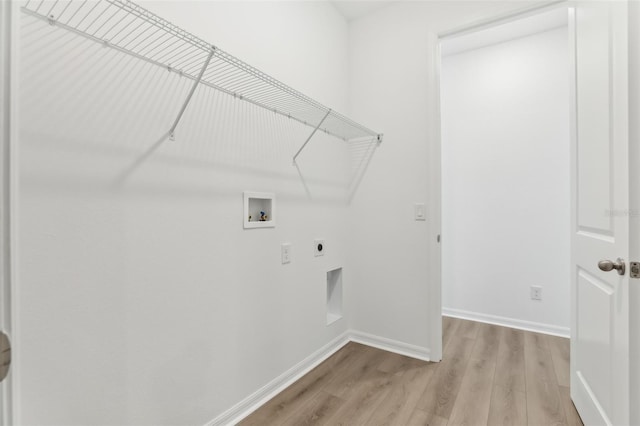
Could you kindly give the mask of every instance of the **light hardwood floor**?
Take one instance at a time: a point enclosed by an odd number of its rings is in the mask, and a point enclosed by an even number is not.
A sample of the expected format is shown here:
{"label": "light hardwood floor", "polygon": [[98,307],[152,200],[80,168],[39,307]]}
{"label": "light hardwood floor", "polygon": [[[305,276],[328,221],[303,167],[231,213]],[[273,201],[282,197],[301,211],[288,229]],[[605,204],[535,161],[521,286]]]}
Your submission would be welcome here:
{"label": "light hardwood floor", "polygon": [[424,362],[355,343],[349,344],[242,421],[241,425],[404,425],[583,425],[569,397],[569,343],[567,339],[458,319],[443,317],[444,357],[441,363]]}

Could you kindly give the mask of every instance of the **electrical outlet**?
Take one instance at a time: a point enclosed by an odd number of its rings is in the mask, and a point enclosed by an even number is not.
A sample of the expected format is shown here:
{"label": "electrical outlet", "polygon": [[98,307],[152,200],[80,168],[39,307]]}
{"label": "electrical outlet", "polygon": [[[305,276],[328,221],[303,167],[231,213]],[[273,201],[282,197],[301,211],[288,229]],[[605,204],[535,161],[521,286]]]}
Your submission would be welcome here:
{"label": "electrical outlet", "polygon": [[532,300],[542,300],[542,287],[540,286],[535,286],[535,285],[530,287],[530,296]]}
{"label": "electrical outlet", "polygon": [[281,260],[282,264],[287,264],[291,262],[291,244],[289,243],[283,243],[281,246]]}
{"label": "electrical outlet", "polygon": [[325,254],[326,248],[324,239],[317,239],[315,240],[314,241],[314,256],[319,257],[317,256],[322,256]]}

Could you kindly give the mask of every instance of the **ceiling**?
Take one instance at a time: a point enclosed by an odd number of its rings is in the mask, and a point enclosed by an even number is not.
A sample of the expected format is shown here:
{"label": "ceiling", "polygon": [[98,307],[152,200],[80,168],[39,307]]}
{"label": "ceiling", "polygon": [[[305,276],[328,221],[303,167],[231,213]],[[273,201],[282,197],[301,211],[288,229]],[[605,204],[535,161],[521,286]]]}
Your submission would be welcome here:
{"label": "ceiling", "polygon": [[360,18],[399,0],[331,0],[331,2],[342,15],[349,21]]}

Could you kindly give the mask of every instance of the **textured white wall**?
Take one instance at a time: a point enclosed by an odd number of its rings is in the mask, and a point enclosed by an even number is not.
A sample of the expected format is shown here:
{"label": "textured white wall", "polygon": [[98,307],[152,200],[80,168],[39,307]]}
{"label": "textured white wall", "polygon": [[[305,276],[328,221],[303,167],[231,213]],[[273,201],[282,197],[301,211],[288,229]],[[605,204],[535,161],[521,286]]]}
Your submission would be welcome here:
{"label": "textured white wall", "polygon": [[[205,424],[347,330],[348,317],[326,327],[326,271],[344,265],[346,236],[345,147],[342,142],[319,134],[301,155],[299,165],[313,198],[308,200],[300,177],[290,161],[311,130],[203,87],[198,90],[177,130],[177,141],[159,141],[174,120],[192,82],[23,15],[21,21],[19,211],[19,343],[20,354],[18,412],[21,424]],[[142,2],[153,11],[340,111],[347,109],[347,24],[329,3],[261,2]],[[277,228],[243,230],[243,190],[275,192],[278,206]],[[280,243],[293,243],[292,264],[280,265]],[[313,238],[325,238],[327,251],[324,257],[313,257]],[[344,287],[350,286],[349,268],[344,267]]]}
{"label": "textured white wall", "polygon": [[[442,123],[442,276],[443,310],[455,313],[501,317],[505,323],[536,326],[540,324],[568,335],[570,306],[569,291],[569,82],[567,31],[565,27],[525,37],[504,40],[496,44],[444,57],[442,61],[441,87]],[[542,286],[542,301],[530,300],[530,285]]]}

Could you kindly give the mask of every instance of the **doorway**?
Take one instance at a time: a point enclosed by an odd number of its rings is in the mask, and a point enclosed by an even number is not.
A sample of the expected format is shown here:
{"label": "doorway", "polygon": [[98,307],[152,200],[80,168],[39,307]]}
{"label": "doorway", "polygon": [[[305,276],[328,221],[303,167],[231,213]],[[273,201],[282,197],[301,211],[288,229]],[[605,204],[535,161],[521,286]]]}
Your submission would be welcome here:
{"label": "doorway", "polygon": [[442,230],[442,309],[444,315],[568,337],[570,320],[570,82],[567,8],[558,8],[486,28],[441,39],[441,86]]}
{"label": "doorway", "polygon": [[[629,3],[623,1],[586,3],[568,9],[569,37],[570,112],[571,116],[569,161],[570,181],[570,305],[565,308],[570,312],[571,398],[586,424],[629,424],[630,413],[629,302],[630,280],[625,268],[630,252],[629,132]],[[466,28],[468,32],[540,13],[545,7]],[[440,35],[441,40],[453,34],[462,35],[462,30]],[[547,265],[531,263],[531,268],[543,268]]]}

